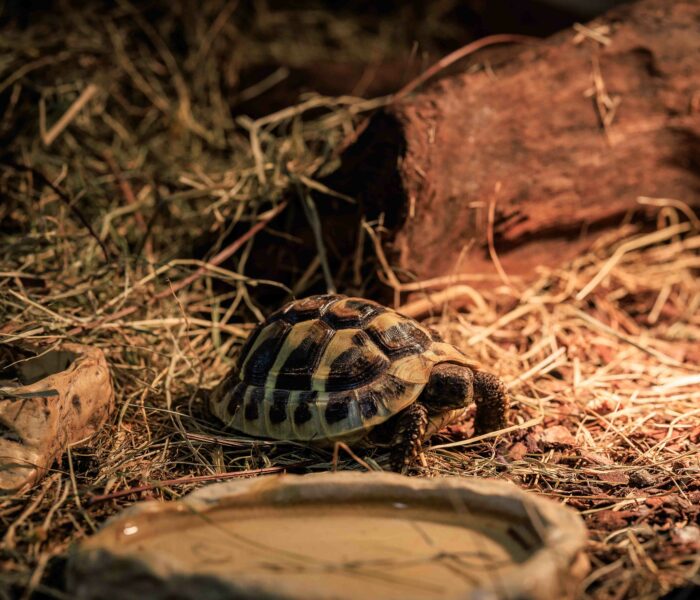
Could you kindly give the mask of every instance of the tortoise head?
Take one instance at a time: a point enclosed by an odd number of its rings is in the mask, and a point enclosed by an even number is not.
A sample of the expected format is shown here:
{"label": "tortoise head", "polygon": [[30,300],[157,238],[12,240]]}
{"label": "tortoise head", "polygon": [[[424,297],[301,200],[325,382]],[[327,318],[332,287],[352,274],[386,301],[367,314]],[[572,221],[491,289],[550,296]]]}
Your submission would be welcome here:
{"label": "tortoise head", "polygon": [[446,410],[467,407],[472,401],[474,396],[474,389],[473,382],[474,378],[472,369],[465,365],[446,362],[435,364],[430,374],[429,379],[419,399],[428,409],[432,414]]}

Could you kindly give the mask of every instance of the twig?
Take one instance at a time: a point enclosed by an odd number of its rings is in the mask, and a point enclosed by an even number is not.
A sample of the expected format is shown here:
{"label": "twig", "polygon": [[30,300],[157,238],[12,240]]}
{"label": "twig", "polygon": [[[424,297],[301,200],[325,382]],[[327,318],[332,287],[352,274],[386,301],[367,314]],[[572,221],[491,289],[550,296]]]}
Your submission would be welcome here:
{"label": "twig", "polygon": [[479,308],[486,308],[480,295],[472,287],[464,285],[457,285],[441,291],[430,294],[426,297],[402,305],[396,310],[405,315],[414,318],[420,318],[429,314],[435,307],[439,307],[450,304],[461,304],[465,300],[469,300]]}
{"label": "twig", "polygon": [[[261,216],[260,220],[236,240],[214,256],[207,264],[217,266],[229,258],[234,254],[247,242],[266,227],[268,223],[281,213],[287,207],[287,201],[282,201],[278,205]],[[164,290],[155,296],[156,299],[161,299],[173,293],[176,293],[198,279],[207,272],[207,267],[200,267],[197,271],[178,283],[173,285],[171,289]]]}
{"label": "twig", "polygon": [[352,450],[346,443],[342,442],[336,442],[334,445],[333,455],[332,457],[333,471],[337,471],[337,466],[339,455],[339,449],[343,449],[354,461],[363,467],[368,471],[373,471],[372,467],[368,463],[362,459],[355,453]]}
{"label": "twig", "polygon": [[[138,203],[132,188],[128,180],[124,176],[111,151],[104,152],[105,160],[106,160],[113,174],[117,180],[125,200],[128,205],[136,205]],[[134,215],[137,224],[143,233],[145,233],[147,228],[141,212],[137,210]]]}
{"label": "twig", "polygon": [[482,38],[468,44],[444,57],[417,77],[411,81],[393,95],[392,102],[397,103],[424,83],[451,65],[476,52],[484,48],[495,45],[512,43],[531,44],[538,44],[542,41],[531,36],[512,34],[497,34]]}
{"label": "twig", "polygon": [[504,284],[510,287],[513,287],[511,281],[503,268],[496,252],[494,240],[494,233],[495,213],[496,199],[501,187],[501,182],[499,181],[496,185],[493,196],[489,204],[487,226],[487,242],[489,254],[500,277]]}
{"label": "twig", "polygon": [[377,258],[378,259],[386,277],[394,292],[394,307],[398,306],[400,303],[400,296],[401,284],[398,278],[390,266],[383,249],[381,242],[373,228],[365,221],[363,219],[362,226],[372,241]]}
{"label": "twig", "polygon": [[[151,304],[183,289],[198,279],[208,271],[207,266],[215,266],[220,264],[238,251],[243,245],[260,231],[286,207],[287,203],[285,200],[269,211],[254,225],[245,233],[213,257],[207,264],[176,284],[163,290],[148,300],[147,305]],[[70,330],[67,334],[72,335],[79,333],[82,329],[98,327],[106,323],[117,320],[134,313],[140,309],[143,305],[134,305],[124,308],[96,322],[85,324]]]}
{"label": "twig", "polygon": [[604,332],[614,336],[628,343],[638,349],[652,356],[664,364],[680,367],[684,367],[683,363],[672,358],[652,348],[647,347],[627,335],[617,331],[577,308],[570,306],[565,306],[563,308],[582,319],[594,327]]}
{"label": "twig", "polygon": [[679,210],[687,217],[692,224],[695,230],[700,231],[700,220],[691,207],[686,203],[680,200],[668,198],[656,198],[643,196],[637,197],[637,203],[648,206],[662,207],[669,206]]}
{"label": "twig", "polygon": [[306,190],[301,189],[301,186],[297,186],[299,194],[301,198],[303,209],[313,233],[322,270],[326,285],[327,293],[336,293],[336,288],[330,268],[324,242],[321,221],[314,201]]}
{"label": "twig", "polygon": [[587,297],[601,282],[628,252],[650,245],[658,243],[681,233],[685,233],[691,229],[691,223],[682,223],[627,241],[620,245],[606,262],[593,279],[582,289],[576,294],[576,298],[579,302]]}
{"label": "twig", "polygon": [[67,110],[49,130],[49,131],[42,135],[42,141],[46,147],[50,146],[63,131],[67,127],[83,108],[93,97],[100,89],[94,84],[89,84]]}
{"label": "twig", "polygon": [[[482,49],[494,45],[512,43],[534,44],[541,43],[540,39],[529,36],[514,34],[497,34],[479,39],[468,44],[442,58],[428,69],[405,85],[392,95],[378,103],[377,107],[399,103],[407,96],[440,72],[453,64]],[[334,158],[338,156],[353,143],[357,140],[366,129],[370,121],[368,117],[362,120],[354,129],[338,146],[333,153]]]}

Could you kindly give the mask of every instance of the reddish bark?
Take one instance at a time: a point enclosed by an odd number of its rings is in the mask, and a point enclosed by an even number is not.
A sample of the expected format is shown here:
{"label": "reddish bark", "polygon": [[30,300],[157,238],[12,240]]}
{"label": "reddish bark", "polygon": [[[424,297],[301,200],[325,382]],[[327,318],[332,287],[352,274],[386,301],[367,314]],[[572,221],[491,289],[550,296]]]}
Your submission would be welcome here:
{"label": "reddish bark", "polygon": [[[607,45],[584,36],[576,43],[574,30],[563,31],[536,47],[527,47],[499,68],[448,77],[374,118],[358,143],[345,154],[345,172],[353,172],[353,182],[361,188],[367,210],[394,210],[394,263],[424,279],[450,271],[463,248],[471,244],[470,252],[459,268],[463,273],[491,269],[486,243],[488,206],[495,201],[494,240],[505,270],[525,275],[534,264],[555,265],[581,251],[602,229],[618,225],[629,212],[641,210],[638,196],[673,198],[698,206],[700,184],[700,0],[648,0],[613,11],[587,26],[610,39]],[[613,116],[604,103],[618,103]],[[373,177],[360,176],[364,163]],[[382,165],[378,153],[388,157]]]}

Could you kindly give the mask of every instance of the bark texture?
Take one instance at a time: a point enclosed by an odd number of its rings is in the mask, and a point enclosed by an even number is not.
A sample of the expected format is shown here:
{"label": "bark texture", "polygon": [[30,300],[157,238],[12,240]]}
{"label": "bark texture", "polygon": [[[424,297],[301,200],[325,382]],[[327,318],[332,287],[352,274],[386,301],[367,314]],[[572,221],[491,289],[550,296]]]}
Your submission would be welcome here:
{"label": "bark texture", "polygon": [[[336,183],[342,187],[342,171],[352,173],[352,184],[368,212],[392,211],[394,264],[425,279],[451,271],[465,246],[470,250],[458,268],[461,272],[487,271],[492,268],[487,248],[489,203],[495,203],[493,230],[496,248],[506,270],[525,274],[537,264],[554,265],[581,251],[601,230],[619,225],[630,212],[645,210],[636,200],[641,196],[672,198],[699,206],[700,171],[700,0],[646,0],[611,12],[587,25],[601,42],[572,30],[563,31],[535,47],[524,47],[514,58],[495,68],[450,76],[381,114],[376,115],[354,147],[349,148]],[[368,162],[372,177],[357,175]]]}

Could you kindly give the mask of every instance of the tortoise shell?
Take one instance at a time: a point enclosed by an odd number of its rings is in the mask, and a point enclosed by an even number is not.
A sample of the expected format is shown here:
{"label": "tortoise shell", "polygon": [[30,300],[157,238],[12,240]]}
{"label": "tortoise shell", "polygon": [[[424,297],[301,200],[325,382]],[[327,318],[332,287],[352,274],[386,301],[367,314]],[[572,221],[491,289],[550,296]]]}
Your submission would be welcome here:
{"label": "tortoise shell", "polygon": [[417,322],[373,301],[339,295],[319,295],[291,302],[271,315],[254,329],[239,354],[235,365],[213,393],[211,399],[211,411],[228,426],[252,436],[285,440],[328,441],[358,437],[415,402],[428,381],[433,365],[443,362],[457,363],[473,368],[477,366],[455,347],[442,341],[438,335]]}

